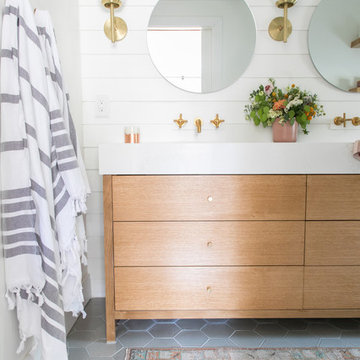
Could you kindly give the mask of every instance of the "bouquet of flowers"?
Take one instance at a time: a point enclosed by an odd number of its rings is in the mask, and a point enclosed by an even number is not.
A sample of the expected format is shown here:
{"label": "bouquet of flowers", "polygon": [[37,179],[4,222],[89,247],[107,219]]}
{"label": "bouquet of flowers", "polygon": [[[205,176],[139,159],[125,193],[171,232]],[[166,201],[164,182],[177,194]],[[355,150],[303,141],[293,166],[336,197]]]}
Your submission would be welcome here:
{"label": "bouquet of flowers", "polygon": [[307,126],[314,118],[326,115],[323,108],[319,103],[317,95],[309,92],[300,90],[300,88],[294,84],[287,87],[284,91],[276,87],[275,80],[269,78],[269,82],[266,86],[262,85],[250,94],[251,105],[246,105],[245,112],[247,120],[253,120],[257,127],[261,124],[265,127],[270,127],[277,119],[282,125],[288,122],[292,125],[296,122],[301,126],[304,134],[308,134]]}

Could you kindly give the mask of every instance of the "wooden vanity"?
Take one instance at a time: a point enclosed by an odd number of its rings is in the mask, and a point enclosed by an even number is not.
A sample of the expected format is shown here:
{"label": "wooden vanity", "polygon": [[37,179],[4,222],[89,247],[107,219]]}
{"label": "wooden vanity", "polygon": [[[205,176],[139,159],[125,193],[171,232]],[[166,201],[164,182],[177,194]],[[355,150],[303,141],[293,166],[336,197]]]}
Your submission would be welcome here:
{"label": "wooden vanity", "polygon": [[180,318],[261,318],[360,317],[360,175],[153,175],[104,175],[107,341],[115,341],[115,319]]}

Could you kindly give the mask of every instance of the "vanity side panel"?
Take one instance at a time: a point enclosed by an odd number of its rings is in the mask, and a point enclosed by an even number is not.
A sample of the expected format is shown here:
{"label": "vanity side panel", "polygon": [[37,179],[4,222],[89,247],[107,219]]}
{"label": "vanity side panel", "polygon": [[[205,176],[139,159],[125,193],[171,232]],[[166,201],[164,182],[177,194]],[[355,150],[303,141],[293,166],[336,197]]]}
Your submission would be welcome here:
{"label": "vanity side panel", "polygon": [[114,176],[114,221],[192,221],[247,220],[305,220],[305,212],[306,176],[302,175],[230,175],[224,176],[219,175],[215,176]]}
{"label": "vanity side panel", "polygon": [[114,313],[115,309],[114,277],[113,236],[113,202],[112,179],[112,175],[104,175],[103,180],[104,218],[104,241],[105,263],[105,279],[106,285],[105,289],[106,293],[106,337],[108,342],[116,342],[115,315]]}

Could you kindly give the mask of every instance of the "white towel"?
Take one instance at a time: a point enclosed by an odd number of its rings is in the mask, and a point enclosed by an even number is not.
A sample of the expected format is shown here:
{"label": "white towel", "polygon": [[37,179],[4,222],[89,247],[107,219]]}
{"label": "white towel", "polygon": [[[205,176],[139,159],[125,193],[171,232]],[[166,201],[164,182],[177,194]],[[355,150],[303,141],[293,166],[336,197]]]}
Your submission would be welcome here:
{"label": "white towel", "polygon": [[[68,99],[65,88],[53,25],[49,13],[45,11],[37,10],[35,16],[42,51],[45,62],[50,101],[54,109],[51,113],[51,129],[54,148],[53,177],[58,179],[55,185],[55,200],[59,199],[61,204],[60,209],[56,204],[55,216],[61,254],[63,295],[64,308],[66,312],[71,311],[76,317],[81,311],[85,317],[83,305],[81,260],[86,265],[86,240],[83,222],[82,214],[86,212],[86,198],[90,192],[89,186],[74,125],[69,108]],[[61,193],[66,188],[69,197],[65,203]]]}
{"label": "white towel", "polygon": [[85,174],[79,167],[79,161],[83,165],[74,130],[67,105],[61,99],[60,93],[55,84],[51,58],[48,44],[54,43],[47,30],[49,26],[37,26],[29,0],[6,0],[1,57],[1,132],[0,149],[2,213],[7,290],[10,307],[16,306],[21,339],[20,352],[27,338],[34,337],[44,360],[66,360],[67,356],[63,309],[76,313],[83,311],[80,260],[86,246],[84,230],[80,225],[81,244],[76,234],[76,224],[83,225],[80,216],[86,209],[85,201],[89,189]]}

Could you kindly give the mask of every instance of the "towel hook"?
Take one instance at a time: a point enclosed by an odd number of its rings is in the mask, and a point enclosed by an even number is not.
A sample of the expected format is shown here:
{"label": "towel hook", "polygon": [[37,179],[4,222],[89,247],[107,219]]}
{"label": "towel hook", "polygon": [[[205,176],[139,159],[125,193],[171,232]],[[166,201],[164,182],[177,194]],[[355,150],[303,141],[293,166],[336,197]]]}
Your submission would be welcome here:
{"label": "towel hook", "polygon": [[107,37],[114,43],[122,40],[126,37],[128,30],[126,22],[122,18],[114,16],[114,10],[120,7],[122,3],[120,0],[102,0],[102,5],[110,10],[110,19],[107,20],[104,26],[104,31]]}

